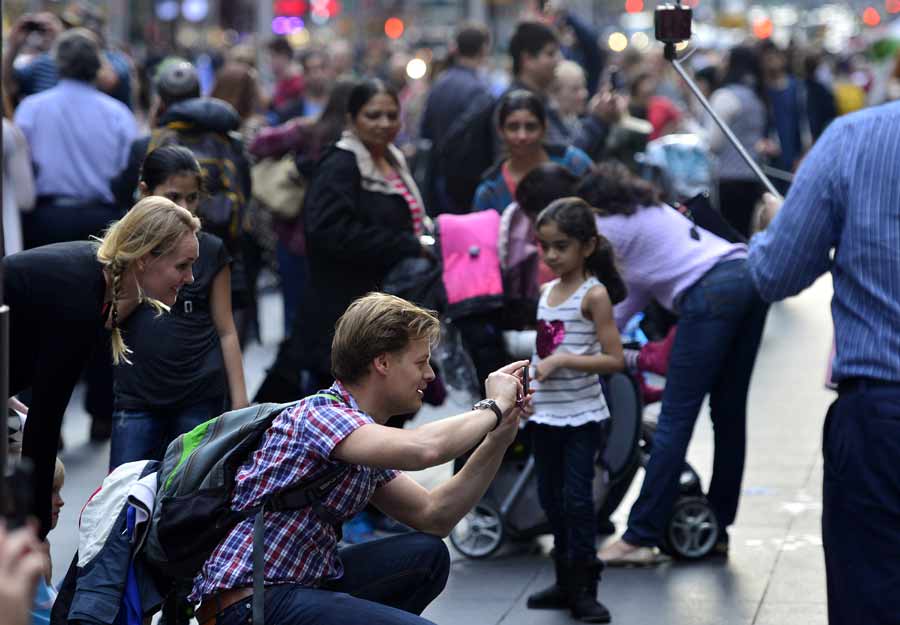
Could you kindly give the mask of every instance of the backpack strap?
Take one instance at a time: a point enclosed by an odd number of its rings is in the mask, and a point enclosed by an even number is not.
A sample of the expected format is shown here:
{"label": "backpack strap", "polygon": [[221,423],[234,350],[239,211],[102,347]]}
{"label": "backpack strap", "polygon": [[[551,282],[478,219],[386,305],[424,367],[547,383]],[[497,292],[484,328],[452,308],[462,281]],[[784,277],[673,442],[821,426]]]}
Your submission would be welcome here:
{"label": "backpack strap", "polygon": [[253,569],[252,621],[252,625],[264,625],[264,600],[265,596],[264,577],[264,534],[265,530],[264,523],[264,507],[260,507],[254,520],[253,533],[253,551],[252,555]]}

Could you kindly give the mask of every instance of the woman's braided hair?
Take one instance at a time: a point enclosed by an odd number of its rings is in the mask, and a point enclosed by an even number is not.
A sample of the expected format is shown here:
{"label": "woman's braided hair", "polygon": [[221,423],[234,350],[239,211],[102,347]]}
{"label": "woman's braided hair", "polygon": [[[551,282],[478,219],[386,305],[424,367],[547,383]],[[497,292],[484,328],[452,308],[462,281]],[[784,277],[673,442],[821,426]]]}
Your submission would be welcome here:
{"label": "woman's braided hair", "polygon": [[[151,196],[141,200],[120,220],[112,224],[99,241],[97,259],[107,268],[112,284],[112,297],[110,313],[113,363],[117,365],[122,361],[131,364],[127,356],[131,351],[125,344],[119,324],[118,301],[121,293],[123,277],[132,264],[148,254],[162,256],[172,251],[185,234],[196,233],[200,227],[200,222],[190,212],[164,197]],[[145,296],[139,289],[139,296],[142,302],[150,304],[160,312],[167,311],[168,307],[161,302]]]}

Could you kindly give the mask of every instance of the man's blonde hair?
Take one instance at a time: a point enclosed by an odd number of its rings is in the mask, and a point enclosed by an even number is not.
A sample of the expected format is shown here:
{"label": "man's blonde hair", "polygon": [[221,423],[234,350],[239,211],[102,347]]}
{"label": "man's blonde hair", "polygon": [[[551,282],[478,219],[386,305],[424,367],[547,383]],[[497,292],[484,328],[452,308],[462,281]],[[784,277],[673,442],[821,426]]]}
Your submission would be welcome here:
{"label": "man's blonde hair", "polygon": [[[200,228],[200,221],[188,211],[166,198],[159,196],[150,196],[141,200],[121,219],[111,225],[102,238],[97,253],[97,258],[108,270],[113,285],[111,319],[113,363],[118,365],[122,360],[129,363],[127,356],[131,351],[124,342],[119,325],[117,301],[121,290],[121,279],[134,262],[146,255],[162,256],[172,251],[185,234],[196,233]],[[163,303],[140,294],[141,299],[161,311],[169,309]]]}
{"label": "man's blonde hair", "polygon": [[64,464],[58,456],[55,462],[55,466],[52,485],[52,490],[58,490],[62,488],[64,484],[66,474]]}
{"label": "man's blonde hair", "polygon": [[357,382],[366,375],[373,360],[380,354],[401,352],[412,340],[425,339],[433,346],[440,340],[440,322],[436,312],[422,308],[396,296],[379,293],[370,293],[351,304],[338,321],[332,345],[332,374],[334,378],[343,382]]}

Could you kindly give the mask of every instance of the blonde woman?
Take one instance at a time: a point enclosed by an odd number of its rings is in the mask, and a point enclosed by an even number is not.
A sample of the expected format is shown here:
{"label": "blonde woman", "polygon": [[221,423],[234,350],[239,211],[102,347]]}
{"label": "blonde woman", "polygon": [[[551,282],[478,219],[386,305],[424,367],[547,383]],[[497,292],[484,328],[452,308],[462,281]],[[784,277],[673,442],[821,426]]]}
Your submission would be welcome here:
{"label": "blonde woman", "polygon": [[142,301],[150,301],[162,311],[175,303],[180,287],[193,282],[192,265],[197,258],[199,221],[187,210],[162,197],[148,197],[137,203],[122,219],[112,224],[101,240],[68,242],[48,245],[8,256],[2,262],[6,302],[10,307],[10,394],[15,394],[30,387],[34,393],[24,434],[23,455],[34,463],[33,511],[41,523],[40,536],[44,537],[51,527],[51,496],[56,454],[62,419],[73,389],[103,327],[111,331],[113,363],[128,359],[129,352],[119,326]]}

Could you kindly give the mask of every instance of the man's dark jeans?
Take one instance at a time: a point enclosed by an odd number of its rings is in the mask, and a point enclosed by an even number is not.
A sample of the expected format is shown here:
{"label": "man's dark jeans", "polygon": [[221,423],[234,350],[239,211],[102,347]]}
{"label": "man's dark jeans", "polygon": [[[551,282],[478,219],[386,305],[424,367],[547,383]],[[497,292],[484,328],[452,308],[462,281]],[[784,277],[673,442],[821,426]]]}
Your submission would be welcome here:
{"label": "man's dark jeans", "polygon": [[[442,591],[448,578],[450,562],[449,552],[442,539],[421,533],[409,533],[349,547],[339,550],[345,573],[341,579],[327,582],[322,588],[309,588],[286,584],[267,587],[265,601],[265,618],[267,623],[282,625],[429,625],[429,621],[418,616]],[[251,622],[251,599],[247,598],[224,610],[217,620],[217,625],[244,625]]]}
{"label": "man's dark jeans", "polygon": [[900,383],[889,385],[864,380],[841,382],[839,396],[829,409],[824,426],[823,443],[824,468],[822,530],[826,569],[829,621],[831,625],[900,625],[900,482]]}
{"label": "man's dark jeans", "polygon": [[603,448],[604,424],[596,421],[575,427],[564,427],[531,424],[539,499],[553,531],[556,552],[560,558],[573,562],[593,561],[595,557],[596,517],[593,498],[593,485],[596,455]]}
{"label": "man's dark jeans", "polygon": [[678,329],[670,358],[662,406],[640,495],[632,508],[624,540],[631,544],[652,546],[658,542],[668,522],[677,494],[680,474],[696,420],[705,396],[710,394],[710,411],[714,429],[714,462],[708,497],[722,531],[732,524],[736,515],[744,465],[746,441],[746,403],[749,385],[768,309],[753,285],[744,260],[735,260],[717,264],[682,295],[678,307]]}

